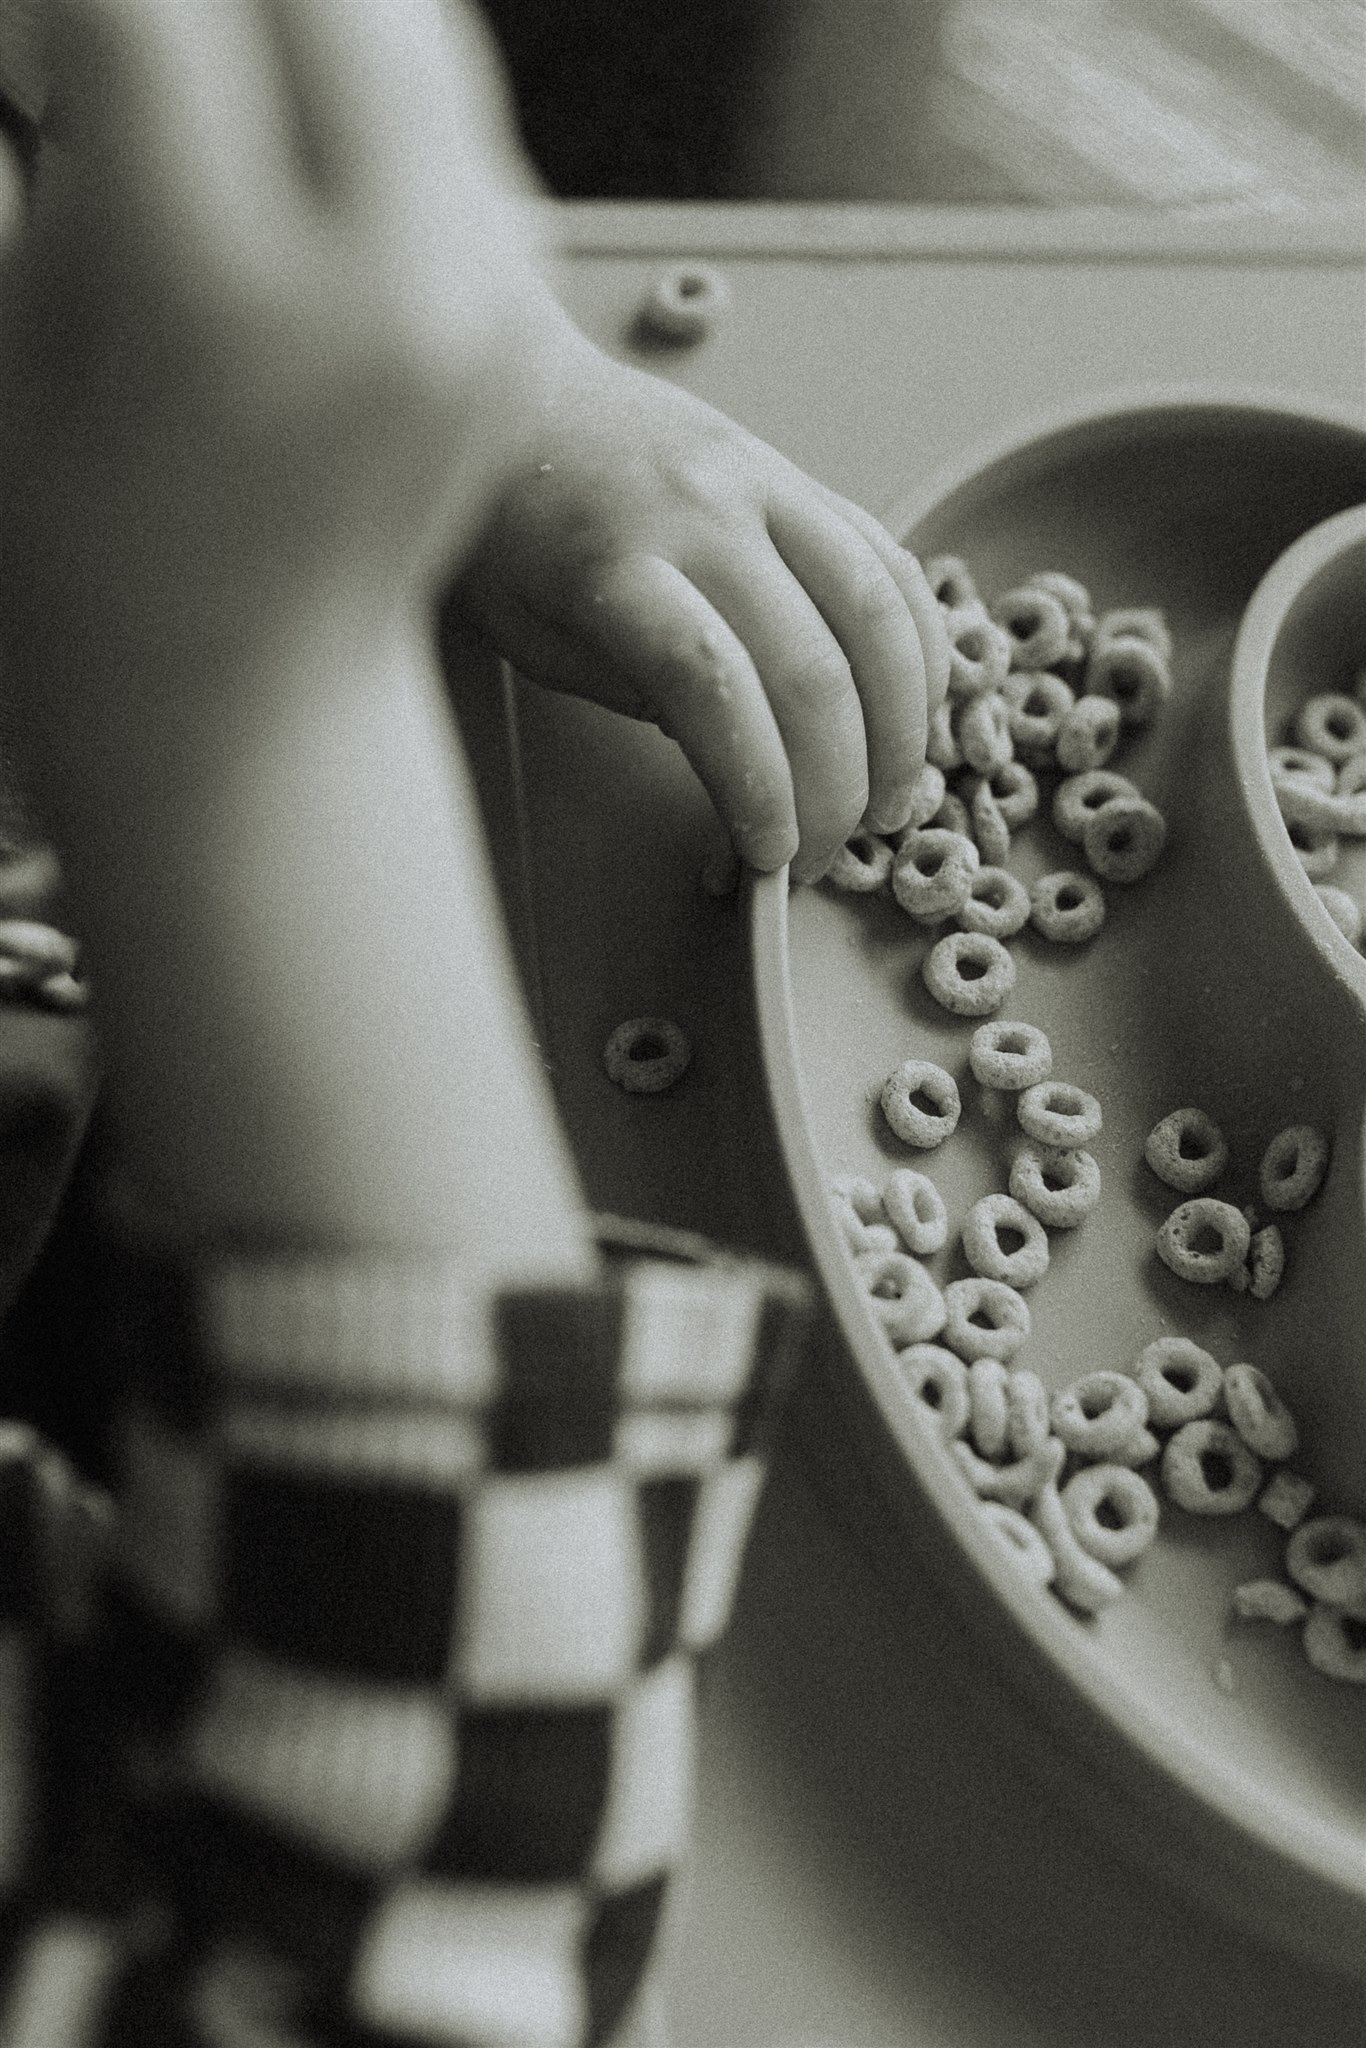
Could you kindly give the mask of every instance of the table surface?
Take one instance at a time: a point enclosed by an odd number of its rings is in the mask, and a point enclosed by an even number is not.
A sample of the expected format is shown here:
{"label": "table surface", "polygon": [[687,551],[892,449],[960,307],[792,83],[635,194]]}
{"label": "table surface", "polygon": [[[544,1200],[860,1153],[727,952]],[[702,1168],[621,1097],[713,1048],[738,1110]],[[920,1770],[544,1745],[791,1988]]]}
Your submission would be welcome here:
{"label": "table surface", "polygon": [[[1038,1745],[931,1587],[885,1580],[828,1509],[795,1429],[782,1443],[750,1550],[733,1629],[704,1676],[698,1839],[667,1927],[661,2000],[674,2048],[1286,2048],[1358,2048],[1366,2038],[1366,1989],[1275,1951],[1135,1863],[1060,1794]],[[557,214],[566,301],[595,339],[625,355],[640,300],[663,268],[686,257],[714,261],[729,287],[726,311],[700,348],[640,359],[733,414],[822,480],[879,513],[983,452],[1077,406],[1164,388],[1219,397],[1234,390],[1329,406],[1366,423],[1366,289],[1360,221],[1136,223],[1126,216],[914,215],[895,209],[589,207]],[[512,683],[503,711],[466,727],[491,789],[494,849],[542,1049],[594,1205],[694,1227],[759,1251],[802,1256],[763,1101],[741,914],[696,887],[708,810],[680,756],[654,731]],[[694,1068],[668,1097],[629,1098],[604,1081],[599,1048],[622,1017],[673,1014],[694,1036]]]}

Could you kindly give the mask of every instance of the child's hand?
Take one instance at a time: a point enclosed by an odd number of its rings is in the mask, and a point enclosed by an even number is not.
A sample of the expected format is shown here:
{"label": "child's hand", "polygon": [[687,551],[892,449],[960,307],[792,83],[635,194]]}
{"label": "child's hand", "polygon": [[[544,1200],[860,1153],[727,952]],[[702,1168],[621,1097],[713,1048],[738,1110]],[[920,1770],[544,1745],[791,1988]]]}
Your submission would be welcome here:
{"label": "child's hand", "polygon": [[469,24],[434,0],[395,0],[363,7],[322,0],[51,0],[48,63],[53,88],[33,215],[14,236],[0,282],[0,572],[51,673],[85,648],[142,675],[179,656],[185,692],[243,646],[317,618],[335,640],[370,622],[388,632],[404,604],[430,589],[488,507],[516,417],[526,300],[541,292],[498,161],[476,56],[459,39]]}
{"label": "child's hand", "polygon": [[927,714],[945,694],[948,654],[940,614],[917,562],[870,515],[807,478],[781,456],[696,398],[604,356],[572,331],[558,331],[564,358],[518,471],[505,487],[461,583],[461,596],[506,654],[531,679],[657,723],[683,747],[747,863],[765,871],[792,860],[795,880],[814,880],[860,821],[889,831],[905,821],[924,753]]}

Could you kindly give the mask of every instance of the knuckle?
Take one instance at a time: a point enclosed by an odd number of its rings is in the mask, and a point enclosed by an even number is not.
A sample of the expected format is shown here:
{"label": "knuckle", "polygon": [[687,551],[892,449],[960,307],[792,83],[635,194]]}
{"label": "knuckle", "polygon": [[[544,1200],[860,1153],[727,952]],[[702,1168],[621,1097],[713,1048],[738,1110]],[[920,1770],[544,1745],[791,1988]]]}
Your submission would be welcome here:
{"label": "knuckle", "polygon": [[781,683],[783,697],[793,709],[806,716],[817,714],[827,718],[832,708],[848,694],[852,685],[852,675],[847,661],[833,642],[826,640],[796,650],[784,668]]}
{"label": "knuckle", "polygon": [[851,617],[861,632],[877,634],[904,627],[907,616],[906,602],[897,584],[879,558],[870,552],[850,575],[849,602]]}

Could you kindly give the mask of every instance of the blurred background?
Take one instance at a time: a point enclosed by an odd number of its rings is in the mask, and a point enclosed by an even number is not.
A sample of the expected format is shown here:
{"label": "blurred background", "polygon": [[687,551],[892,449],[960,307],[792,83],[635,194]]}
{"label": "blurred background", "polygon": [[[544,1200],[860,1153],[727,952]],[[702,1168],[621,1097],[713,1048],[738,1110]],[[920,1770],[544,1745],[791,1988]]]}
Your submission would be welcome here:
{"label": "blurred background", "polygon": [[575,198],[776,199],[1292,210],[1366,202],[1366,4],[1361,0],[485,0],[509,67],[526,143],[552,191]]}

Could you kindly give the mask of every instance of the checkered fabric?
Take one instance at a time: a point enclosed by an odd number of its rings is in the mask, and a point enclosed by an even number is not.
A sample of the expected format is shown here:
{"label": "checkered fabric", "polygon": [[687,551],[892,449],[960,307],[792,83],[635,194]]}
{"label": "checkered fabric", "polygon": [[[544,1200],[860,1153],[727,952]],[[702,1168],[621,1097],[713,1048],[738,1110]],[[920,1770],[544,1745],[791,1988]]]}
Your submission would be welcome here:
{"label": "checkered fabric", "polygon": [[[586,2048],[609,2039],[633,1998],[690,1824],[694,1661],[724,1629],[762,1476],[765,1427],[805,1325],[805,1283],[756,1262],[635,1260],[588,1287],[472,1296],[455,1270],[399,1261],[215,1254],[174,1262],[120,1258],[114,1332],[127,1380],[116,1558],[93,1624],[49,1662],[40,1710],[83,1748],[82,1792],[48,1799],[41,1830],[58,1850],[13,1917],[0,2048],[162,2048],[188,2042],[283,2048]],[[116,1896],[95,1879],[88,1813],[115,1799],[124,1846]],[[0,1655],[0,1711],[19,1722],[32,1706]]]}

